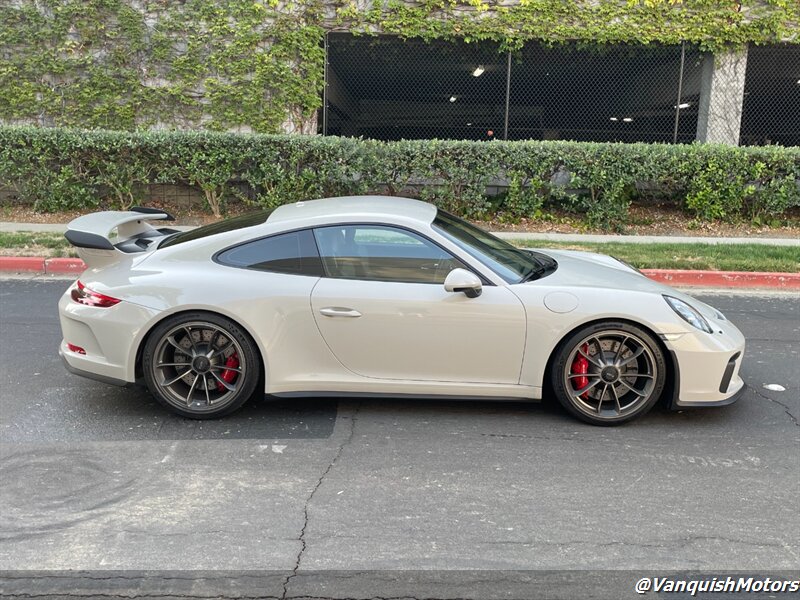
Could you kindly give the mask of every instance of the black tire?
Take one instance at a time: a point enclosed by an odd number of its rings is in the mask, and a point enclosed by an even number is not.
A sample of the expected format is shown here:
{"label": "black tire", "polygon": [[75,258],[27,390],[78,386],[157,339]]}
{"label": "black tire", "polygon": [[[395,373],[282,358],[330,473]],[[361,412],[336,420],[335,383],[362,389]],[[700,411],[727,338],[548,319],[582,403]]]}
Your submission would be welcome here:
{"label": "black tire", "polygon": [[149,335],[142,354],[142,368],[147,388],[158,402],[176,414],[195,419],[211,419],[230,414],[240,408],[253,394],[260,380],[261,360],[255,344],[247,333],[230,319],[209,312],[191,312],[173,316],[158,324]]}
{"label": "black tire", "polygon": [[604,426],[617,425],[644,415],[659,401],[666,381],[667,365],[661,346],[653,336],[642,328],[626,322],[608,321],[587,326],[570,335],[556,348],[550,372],[550,382],[556,398],[571,415],[587,423]]}

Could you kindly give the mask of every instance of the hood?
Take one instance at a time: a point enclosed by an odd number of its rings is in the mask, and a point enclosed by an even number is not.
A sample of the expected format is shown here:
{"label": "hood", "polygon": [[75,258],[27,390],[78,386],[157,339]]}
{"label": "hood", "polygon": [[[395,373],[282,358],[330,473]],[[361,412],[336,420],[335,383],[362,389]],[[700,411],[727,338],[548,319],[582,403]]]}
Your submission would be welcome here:
{"label": "hood", "polygon": [[715,318],[720,314],[716,309],[680,291],[650,279],[638,271],[610,256],[588,252],[567,250],[537,249],[535,251],[551,257],[558,262],[558,269],[544,280],[550,285],[561,287],[585,287],[611,289],[668,295],[688,302],[705,316]]}
{"label": "hood", "polygon": [[558,262],[558,269],[546,279],[549,284],[574,287],[600,287],[610,289],[616,289],[654,291],[670,289],[649,279],[637,271],[610,256],[587,252],[567,250],[537,249],[536,251],[551,257]]}

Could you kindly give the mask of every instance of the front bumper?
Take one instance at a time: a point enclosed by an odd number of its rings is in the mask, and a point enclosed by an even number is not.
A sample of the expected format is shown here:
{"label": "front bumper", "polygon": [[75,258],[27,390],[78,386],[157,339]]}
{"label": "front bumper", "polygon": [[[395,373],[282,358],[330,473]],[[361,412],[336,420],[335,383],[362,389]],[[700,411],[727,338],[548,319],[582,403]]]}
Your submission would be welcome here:
{"label": "front bumper", "polygon": [[674,368],[674,380],[671,407],[677,409],[700,407],[723,406],[735,402],[743,393],[745,385],[739,373],[745,349],[745,338],[737,328],[728,321],[714,320],[711,324],[715,332],[711,334],[700,331],[685,333],[664,341],[672,357]]}

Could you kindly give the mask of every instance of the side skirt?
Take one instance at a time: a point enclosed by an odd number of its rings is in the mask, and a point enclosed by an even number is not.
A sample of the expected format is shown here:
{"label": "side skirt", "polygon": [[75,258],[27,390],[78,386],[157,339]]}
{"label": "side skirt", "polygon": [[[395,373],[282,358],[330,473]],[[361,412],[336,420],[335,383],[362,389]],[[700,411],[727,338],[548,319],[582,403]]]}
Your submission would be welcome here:
{"label": "side skirt", "polygon": [[434,400],[439,399],[473,401],[496,401],[530,403],[540,403],[541,399],[514,397],[509,396],[475,395],[429,394],[387,393],[356,392],[327,391],[298,391],[294,392],[282,392],[270,394],[265,394],[265,398],[298,398],[321,397],[344,398],[387,399],[423,399]]}

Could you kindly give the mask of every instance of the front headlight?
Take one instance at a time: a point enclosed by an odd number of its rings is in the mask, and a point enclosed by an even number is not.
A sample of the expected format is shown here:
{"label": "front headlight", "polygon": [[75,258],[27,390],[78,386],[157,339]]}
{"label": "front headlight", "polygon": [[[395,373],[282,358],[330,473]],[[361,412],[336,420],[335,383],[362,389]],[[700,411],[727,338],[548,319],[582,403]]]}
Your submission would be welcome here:
{"label": "front headlight", "polygon": [[711,334],[713,331],[706,319],[695,309],[685,302],[679,299],[665,295],[663,297],[673,310],[684,320],[694,327]]}

